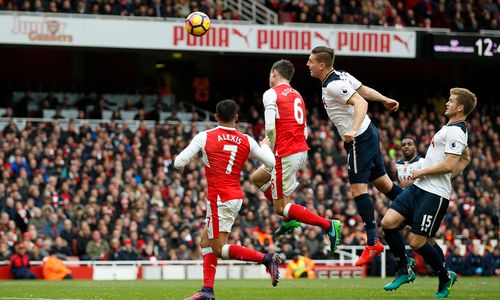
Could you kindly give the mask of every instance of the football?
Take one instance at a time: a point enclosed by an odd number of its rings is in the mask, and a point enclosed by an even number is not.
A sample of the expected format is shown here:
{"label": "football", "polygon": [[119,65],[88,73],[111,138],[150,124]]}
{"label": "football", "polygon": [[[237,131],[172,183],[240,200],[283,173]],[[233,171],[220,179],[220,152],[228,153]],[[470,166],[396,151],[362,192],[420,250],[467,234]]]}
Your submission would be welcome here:
{"label": "football", "polygon": [[209,18],[205,13],[201,12],[194,12],[187,16],[187,17],[185,21],[185,27],[188,33],[194,36],[203,36],[210,28],[211,23]]}

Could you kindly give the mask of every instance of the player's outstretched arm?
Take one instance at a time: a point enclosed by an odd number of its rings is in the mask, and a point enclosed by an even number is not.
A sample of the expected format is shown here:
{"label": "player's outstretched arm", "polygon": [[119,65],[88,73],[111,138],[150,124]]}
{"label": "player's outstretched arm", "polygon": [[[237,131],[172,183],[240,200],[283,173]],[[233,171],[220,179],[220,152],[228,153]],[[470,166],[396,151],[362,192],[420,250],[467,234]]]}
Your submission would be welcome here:
{"label": "player's outstretched arm", "polygon": [[399,102],[393,99],[387,97],[383,95],[376,90],[365,85],[361,85],[358,89],[357,91],[361,96],[367,100],[372,101],[379,102],[383,104],[385,108],[393,111],[397,111],[399,107]]}
{"label": "player's outstretched arm", "polygon": [[452,180],[461,174],[464,169],[468,166],[471,160],[469,148],[467,147],[466,147],[461,155],[458,163],[453,169],[451,178]]}
{"label": "player's outstretched arm", "polygon": [[174,163],[174,167],[178,170],[183,170],[184,168],[205,145],[206,141],[206,132],[200,132],[195,136],[187,147],[176,157]]}
{"label": "player's outstretched arm", "polygon": [[248,136],[249,141],[250,145],[250,149],[252,156],[256,158],[266,166],[266,167],[270,168],[274,168],[275,164],[275,158],[273,153],[270,147],[270,141],[268,137],[265,137],[261,142],[261,147],[252,137]]}

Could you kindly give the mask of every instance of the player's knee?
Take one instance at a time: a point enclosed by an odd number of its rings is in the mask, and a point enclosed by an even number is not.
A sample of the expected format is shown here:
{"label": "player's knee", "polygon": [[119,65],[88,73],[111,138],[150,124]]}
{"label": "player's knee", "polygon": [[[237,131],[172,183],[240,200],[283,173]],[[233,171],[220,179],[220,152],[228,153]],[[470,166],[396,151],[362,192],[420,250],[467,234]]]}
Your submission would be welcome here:
{"label": "player's knee", "polygon": [[202,239],[200,242],[200,246],[203,250],[203,248],[207,248],[210,247],[210,244],[208,240],[206,240]]}
{"label": "player's knee", "polygon": [[213,254],[218,258],[222,258],[222,247],[216,246],[217,247],[212,247]]}
{"label": "player's knee", "polygon": [[251,174],[250,178],[253,184],[257,186],[259,188],[265,184],[265,182],[263,181],[261,176],[258,176],[255,172]]}
{"label": "player's knee", "polygon": [[283,216],[284,212],[284,206],[280,205],[276,205],[274,206],[275,212],[275,213],[281,216]]}
{"label": "player's knee", "polygon": [[410,233],[408,237],[408,242],[410,246],[413,250],[417,250],[424,246],[427,241],[426,237],[414,234],[415,233]]}
{"label": "player's knee", "polygon": [[385,229],[394,229],[399,227],[399,225],[396,219],[392,218],[391,218],[386,215],[382,220],[381,223],[382,228]]}

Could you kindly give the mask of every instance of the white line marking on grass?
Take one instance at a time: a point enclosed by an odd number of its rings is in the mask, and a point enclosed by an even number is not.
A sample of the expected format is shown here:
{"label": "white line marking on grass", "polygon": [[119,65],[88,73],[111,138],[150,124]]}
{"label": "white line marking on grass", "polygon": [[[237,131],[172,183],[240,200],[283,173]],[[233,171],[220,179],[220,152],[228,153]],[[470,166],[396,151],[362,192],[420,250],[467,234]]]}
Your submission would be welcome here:
{"label": "white line marking on grass", "polygon": [[70,298],[40,298],[22,297],[0,297],[0,299],[13,300],[52,300],[103,300],[101,299],[94,299],[96,298],[88,299]]}

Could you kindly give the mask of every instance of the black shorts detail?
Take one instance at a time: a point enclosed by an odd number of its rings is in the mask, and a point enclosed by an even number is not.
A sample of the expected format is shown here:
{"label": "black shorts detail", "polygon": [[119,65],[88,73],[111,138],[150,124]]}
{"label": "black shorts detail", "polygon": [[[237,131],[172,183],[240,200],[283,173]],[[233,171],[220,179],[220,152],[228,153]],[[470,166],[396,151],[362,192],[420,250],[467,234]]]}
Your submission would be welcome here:
{"label": "black shorts detail", "polygon": [[449,204],[449,200],[435,194],[425,191],[414,185],[407,188],[391,203],[390,207],[405,217],[405,224],[411,225],[411,231],[416,234],[429,237],[434,237],[447,210]]}

